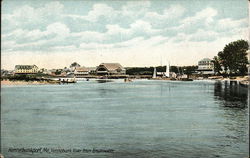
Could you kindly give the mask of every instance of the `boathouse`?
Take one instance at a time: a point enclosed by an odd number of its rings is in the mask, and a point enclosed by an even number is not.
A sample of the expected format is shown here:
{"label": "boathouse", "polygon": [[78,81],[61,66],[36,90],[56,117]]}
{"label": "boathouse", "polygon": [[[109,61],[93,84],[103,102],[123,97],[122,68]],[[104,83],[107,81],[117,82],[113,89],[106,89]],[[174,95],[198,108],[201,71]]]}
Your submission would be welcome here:
{"label": "boathouse", "polygon": [[96,74],[99,75],[125,75],[126,73],[126,72],[125,68],[118,63],[102,63],[97,67],[96,72]]}

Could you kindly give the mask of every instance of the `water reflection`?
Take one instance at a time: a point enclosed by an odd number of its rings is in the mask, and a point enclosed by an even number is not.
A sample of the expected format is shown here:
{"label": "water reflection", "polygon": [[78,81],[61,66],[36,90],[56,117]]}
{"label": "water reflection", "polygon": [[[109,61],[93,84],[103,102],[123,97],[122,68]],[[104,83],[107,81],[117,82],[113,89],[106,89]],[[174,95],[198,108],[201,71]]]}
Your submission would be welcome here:
{"label": "water reflection", "polygon": [[244,108],[247,107],[248,91],[249,90],[245,87],[241,86],[238,84],[227,81],[223,82],[217,81],[219,82],[215,82],[214,90],[214,94],[215,98],[216,99],[220,100],[223,105],[223,106],[228,107]]}
{"label": "water reflection", "polygon": [[103,83],[110,82],[114,82],[112,80],[102,79],[98,80],[95,80],[99,83]]}

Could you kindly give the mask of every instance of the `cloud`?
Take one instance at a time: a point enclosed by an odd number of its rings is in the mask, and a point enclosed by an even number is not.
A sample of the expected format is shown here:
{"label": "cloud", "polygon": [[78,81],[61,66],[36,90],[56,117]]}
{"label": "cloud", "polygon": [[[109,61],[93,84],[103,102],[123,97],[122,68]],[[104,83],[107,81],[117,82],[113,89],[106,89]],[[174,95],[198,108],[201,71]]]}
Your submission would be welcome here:
{"label": "cloud", "polygon": [[207,27],[211,25],[214,21],[214,19],[218,12],[217,10],[213,8],[208,7],[196,13],[192,16],[189,16],[180,21],[181,25],[176,27],[175,26],[175,30],[184,30],[188,32],[192,32],[192,34],[195,30],[196,29],[200,27]]}
{"label": "cloud", "polygon": [[126,16],[132,18],[134,18],[140,16],[144,16],[144,15],[149,9],[151,5],[151,2],[149,1],[129,1],[122,7],[121,14],[122,16]]}
{"label": "cloud", "polygon": [[136,21],[130,25],[131,30],[133,34],[143,34],[147,35],[148,34],[150,35],[160,32],[160,30],[154,29],[153,29],[151,24],[148,22],[142,20],[138,20]]}
{"label": "cloud", "polygon": [[145,15],[145,14],[148,10],[150,6],[150,1],[129,1],[124,5],[123,5],[121,9],[117,10],[107,4],[101,3],[94,4],[92,8],[86,15],[66,14],[62,15],[65,17],[68,17],[77,20],[83,20],[88,21],[93,23],[98,21],[100,20],[104,20],[106,19],[110,21],[119,20],[121,19],[119,18],[126,18],[123,20],[127,20],[132,21],[137,17],[141,17]]}
{"label": "cloud", "polygon": [[[63,11],[64,6],[59,2],[55,1],[56,2],[50,2],[45,4],[43,7],[37,8],[32,7],[28,5],[21,6],[13,11],[11,14],[4,14],[2,15],[3,19],[4,22],[8,21],[10,27],[14,29],[15,28],[24,28],[41,25],[46,25],[52,21],[56,20],[61,17],[60,16],[60,15]],[[8,29],[6,26],[2,28],[4,29]]]}
{"label": "cloud", "polygon": [[106,25],[107,33],[107,34],[111,35],[118,34],[126,35],[130,34],[130,30],[128,29],[123,28],[116,24],[114,25],[108,25],[110,24]]}
{"label": "cloud", "polygon": [[102,18],[107,18],[109,19],[114,18],[118,16],[119,12],[115,10],[111,7],[106,4],[100,4],[96,3],[98,4],[94,4],[92,8],[87,14],[88,15],[79,15],[69,14],[65,14],[62,16],[72,18],[77,20],[78,19],[79,19],[91,22],[96,22]]}
{"label": "cloud", "polygon": [[[115,3],[95,2],[88,6],[89,4],[76,6],[76,10],[71,10],[64,1],[55,1],[47,3],[40,3],[44,5],[38,7],[32,4],[20,6],[12,11],[6,12],[2,14],[4,24],[2,28],[2,53],[11,55],[10,54],[31,52],[31,54],[52,54],[63,52],[62,55],[68,52],[70,54],[76,52],[85,53],[91,56],[90,52],[94,53],[93,57],[100,52],[111,55],[115,59],[119,59],[117,54],[121,55],[123,59],[129,59],[123,53],[132,58],[135,56],[135,60],[139,60],[142,56],[148,63],[155,56],[149,53],[164,54],[171,56],[172,60],[178,60],[171,53],[177,53],[182,55],[186,58],[192,58],[182,52],[193,53],[198,56],[205,55],[210,52],[217,53],[217,49],[222,48],[218,45],[223,45],[228,42],[242,38],[247,40],[248,30],[247,28],[248,24],[246,17],[240,18],[229,16],[224,16],[219,13],[220,9],[205,6],[198,8],[196,12],[189,12],[190,6],[183,3],[175,5],[171,4],[165,6],[156,1],[131,1]],[[196,52],[202,52],[201,55],[197,55]],[[117,53],[115,56],[111,53]],[[216,45],[215,41],[219,42]]]}
{"label": "cloud", "polygon": [[89,21],[96,22],[99,18],[104,17],[111,17],[116,15],[116,11],[111,7],[105,4],[94,4],[93,7],[94,8],[90,11],[89,12],[87,16],[84,18]]}
{"label": "cloud", "polygon": [[77,50],[77,47],[74,45],[70,45],[68,46],[59,46],[51,47],[51,50],[55,51],[64,52]]}
{"label": "cloud", "polygon": [[220,31],[231,29],[237,28],[235,29],[237,29],[241,27],[247,26],[248,24],[248,19],[246,18],[235,20],[234,20],[230,18],[226,18],[218,20],[217,27]]}
{"label": "cloud", "polygon": [[201,11],[196,13],[194,16],[188,17],[181,21],[185,24],[187,24],[191,25],[199,21],[200,20],[204,20],[206,24],[211,24],[209,23],[213,22],[214,18],[217,14],[218,13],[217,10],[214,9],[209,7],[207,8],[206,8],[202,10]]}
{"label": "cloud", "polygon": [[[10,33],[1,36],[6,41],[2,43],[3,50],[22,50],[29,49],[27,50],[33,49],[36,51],[35,49],[42,49],[46,47],[46,45],[53,45],[60,44],[59,42],[63,41],[65,39],[70,35],[70,31],[68,27],[64,24],[57,22],[51,24],[47,26],[45,31],[42,31],[38,29],[32,30],[28,30],[18,29]],[[10,42],[15,43],[13,46],[9,44]],[[45,49],[49,49],[49,46],[48,48]]]}
{"label": "cloud", "polygon": [[63,36],[67,36],[70,32],[69,28],[64,24],[57,22],[52,24],[51,24],[47,26],[47,29],[46,34],[54,33],[59,36],[61,37]]}
{"label": "cloud", "polygon": [[163,14],[160,14],[156,12],[149,12],[145,13],[145,17],[143,18],[148,19],[152,21],[160,21],[164,20],[173,19],[180,17],[184,14],[186,10],[183,6],[179,5],[172,5],[168,8],[164,9]]}
{"label": "cloud", "polygon": [[192,34],[184,34],[184,37],[182,38],[187,39],[184,41],[213,41],[217,39],[218,37],[219,39],[219,33],[218,33],[214,31],[209,31],[202,29],[198,29],[197,32],[196,32]]}

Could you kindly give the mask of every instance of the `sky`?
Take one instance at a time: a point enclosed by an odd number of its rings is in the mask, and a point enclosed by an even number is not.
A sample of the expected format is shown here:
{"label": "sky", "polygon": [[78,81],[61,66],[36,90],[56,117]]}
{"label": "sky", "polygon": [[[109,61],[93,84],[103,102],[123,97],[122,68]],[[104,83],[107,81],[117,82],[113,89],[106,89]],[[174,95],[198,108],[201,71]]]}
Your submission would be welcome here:
{"label": "sky", "polygon": [[248,18],[249,16],[247,0],[159,0],[70,0],[3,0],[2,4],[1,47],[1,68],[12,70],[15,65],[24,64],[35,64],[40,68],[60,68],[69,67],[70,63],[77,62],[83,66],[96,66],[104,62],[117,62],[126,67],[135,66],[152,66],[163,65],[168,62],[172,65],[182,66],[187,65],[197,65],[198,61],[204,58],[212,58],[230,42],[241,39],[248,40],[249,34]]}

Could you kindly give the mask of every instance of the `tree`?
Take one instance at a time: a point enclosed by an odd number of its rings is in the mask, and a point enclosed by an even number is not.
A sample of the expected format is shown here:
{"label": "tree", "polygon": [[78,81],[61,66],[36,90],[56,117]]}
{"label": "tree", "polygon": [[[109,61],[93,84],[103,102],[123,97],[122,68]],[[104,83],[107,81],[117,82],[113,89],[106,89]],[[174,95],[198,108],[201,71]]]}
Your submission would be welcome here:
{"label": "tree", "polygon": [[220,71],[222,71],[221,64],[218,56],[214,56],[214,57],[212,61],[214,65],[214,72],[217,74],[221,74]]}
{"label": "tree", "polygon": [[80,67],[80,64],[76,63],[78,62],[73,62],[70,66],[70,68],[75,67]]}
{"label": "tree", "polygon": [[182,72],[188,76],[188,79],[190,75],[194,73],[197,69],[199,67],[195,66],[184,66],[180,68],[184,71]]}
{"label": "tree", "polygon": [[60,75],[62,72],[62,71],[57,69],[55,73],[56,75]]}
{"label": "tree", "polygon": [[218,53],[218,55],[222,65],[223,66],[225,71],[229,70],[230,75],[233,74],[237,74],[244,75],[247,71],[247,66],[248,62],[247,55],[247,51],[249,47],[248,42],[244,40],[238,40],[228,44],[224,47],[223,51]]}

